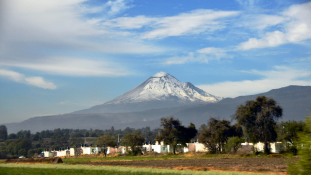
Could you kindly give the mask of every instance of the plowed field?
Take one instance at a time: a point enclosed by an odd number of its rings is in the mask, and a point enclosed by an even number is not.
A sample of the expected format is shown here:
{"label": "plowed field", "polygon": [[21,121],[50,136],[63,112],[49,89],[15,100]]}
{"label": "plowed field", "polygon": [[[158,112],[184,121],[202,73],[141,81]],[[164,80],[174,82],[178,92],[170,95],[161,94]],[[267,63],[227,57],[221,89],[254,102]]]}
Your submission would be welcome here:
{"label": "plowed field", "polygon": [[286,164],[286,158],[223,158],[219,159],[191,159],[169,160],[153,160],[143,161],[145,160],[139,161],[110,161],[96,162],[80,163],[87,165],[100,165],[121,166],[144,167],[162,168],[181,169],[206,170],[233,170],[237,171],[268,172],[286,172],[287,165]]}

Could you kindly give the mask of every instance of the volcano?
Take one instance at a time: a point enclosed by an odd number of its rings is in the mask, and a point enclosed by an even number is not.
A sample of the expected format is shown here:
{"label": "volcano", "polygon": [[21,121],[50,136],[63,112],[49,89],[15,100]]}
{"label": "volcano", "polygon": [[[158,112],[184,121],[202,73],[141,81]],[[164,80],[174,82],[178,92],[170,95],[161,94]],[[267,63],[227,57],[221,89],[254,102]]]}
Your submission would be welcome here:
{"label": "volcano", "polygon": [[189,82],[183,83],[170,74],[163,72],[159,72],[149,78],[145,81],[129,91],[121,95],[116,98],[101,105],[99,105],[83,110],[74,113],[108,113],[129,112],[133,112],[142,111],[150,109],[155,109],[171,107],[175,107],[187,105],[192,105],[201,104],[214,103],[218,102],[224,98],[217,96],[208,93],[200,89]]}

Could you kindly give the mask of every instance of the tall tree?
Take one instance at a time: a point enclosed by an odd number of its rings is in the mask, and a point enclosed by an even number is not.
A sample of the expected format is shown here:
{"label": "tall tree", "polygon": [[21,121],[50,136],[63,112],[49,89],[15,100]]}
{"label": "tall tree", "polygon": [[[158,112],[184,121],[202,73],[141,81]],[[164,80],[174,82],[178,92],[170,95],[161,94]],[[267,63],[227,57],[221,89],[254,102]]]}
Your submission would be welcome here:
{"label": "tall tree", "polygon": [[230,122],[226,120],[218,120],[214,118],[210,118],[210,119],[207,126],[206,125],[202,125],[200,130],[199,141],[200,142],[204,144],[207,149],[208,147],[209,152],[214,153],[218,152],[222,152],[224,150],[224,146],[227,141],[229,137],[235,136],[239,136],[237,130],[236,126],[230,126]]}
{"label": "tall tree", "polygon": [[[276,128],[277,134],[277,140],[279,141],[283,141],[285,144],[285,150],[290,152],[296,155],[298,150],[297,148],[298,138],[298,133],[303,132],[303,130],[305,123],[301,121],[300,122],[294,121],[288,121],[284,122],[284,121],[280,123],[279,123]],[[289,148],[286,143],[290,143],[291,145]]]}
{"label": "tall tree", "polygon": [[5,125],[1,125],[0,128],[0,139],[4,141],[7,140],[8,135],[6,126]]}
{"label": "tall tree", "polygon": [[[141,136],[139,132],[134,133],[136,134],[129,133],[125,135],[122,139],[121,143],[126,147],[127,152],[128,152],[133,155],[137,155],[141,150],[142,145],[145,140],[143,136]],[[131,150],[127,149],[130,148]]]}
{"label": "tall tree", "polygon": [[270,153],[270,142],[276,141],[277,135],[275,128],[277,120],[282,117],[282,113],[283,111],[281,107],[277,103],[274,99],[270,99],[264,96],[258,96],[256,100],[246,101],[245,105],[240,105],[236,111],[234,117],[237,121],[243,128],[244,134],[249,141],[255,143],[260,141],[264,143],[264,152],[268,154]]}
{"label": "tall tree", "polygon": [[172,118],[174,117],[167,117],[165,118],[161,118],[161,125],[164,129],[161,129],[159,134],[157,135],[155,139],[159,141],[163,141],[165,145],[166,144],[170,145],[173,149],[173,153],[175,154],[177,146],[178,143],[182,146],[186,146],[186,143],[196,136],[197,132],[195,125],[191,123],[187,128],[181,125],[180,121],[177,119]]}
{"label": "tall tree", "polygon": [[277,135],[278,140],[286,142],[290,142],[291,144],[295,144],[296,141],[297,143],[298,137],[298,133],[303,131],[303,130],[305,123],[301,121],[302,122],[292,121],[288,121],[284,122],[284,121],[277,125]]}
{"label": "tall tree", "polygon": [[104,135],[100,137],[96,140],[95,145],[100,146],[104,146],[104,151],[103,151],[105,155],[106,158],[106,151],[107,151],[106,147],[113,147],[117,146],[116,138],[114,136],[108,135]]}

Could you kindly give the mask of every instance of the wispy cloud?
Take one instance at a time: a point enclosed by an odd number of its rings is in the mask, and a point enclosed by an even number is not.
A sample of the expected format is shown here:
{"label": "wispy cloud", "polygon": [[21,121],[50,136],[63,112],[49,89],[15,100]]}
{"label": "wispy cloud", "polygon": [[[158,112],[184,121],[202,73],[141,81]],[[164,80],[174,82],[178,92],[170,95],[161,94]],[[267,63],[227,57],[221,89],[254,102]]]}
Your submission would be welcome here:
{"label": "wispy cloud", "polygon": [[[125,10],[130,8],[134,6],[128,5],[131,0],[113,0],[115,1],[109,0],[108,2],[101,4],[103,5],[91,6],[87,5],[87,3],[79,4],[78,6],[80,10],[80,12],[88,14],[93,14],[97,13],[106,12],[106,16],[113,16],[122,12]],[[87,2],[89,0],[83,0]]]}
{"label": "wispy cloud", "polygon": [[251,15],[247,15],[246,17],[242,17],[243,21],[239,24],[237,24],[242,26],[240,27],[246,27],[258,30],[262,30],[272,26],[277,26],[275,25],[281,24],[291,19],[288,17],[277,15],[259,14],[253,14]]}
{"label": "wispy cloud", "polygon": [[209,31],[211,32],[225,27],[225,25],[218,20],[223,18],[237,15],[240,12],[234,11],[221,11],[207,10],[203,9],[201,10],[197,10],[187,13],[183,13],[176,16],[169,17],[165,17],[157,21],[153,26],[154,30],[151,31],[144,34],[142,37],[146,39],[161,38],[172,36],[178,36],[190,34],[197,34],[205,31]]}
{"label": "wispy cloud", "polygon": [[110,63],[106,61],[95,61],[86,59],[67,57],[50,57],[44,60],[40,60],[35,62],[12,62],[9,61],[5,62],[0,62],[0,65],[8,66],[17,67],[35,70],[53,74],[72,76],[122,76],[132,74],[121,66],[115,63]]}
{"label": "wispy cloud", "polygon": [[227,54],[228,50],[227,50],[220,48],[211,47],[207,47],[207,48],[200,49],[195,52],[189,52],[188,55],[171,57],[164,59],[164,61],[162,60],[163,61],[162,64],[172,65],[173,64],[183,64],[188,62],[192,63],[191,62],[207,63],[210,61],[215,60],[219,60],[223,58],[233,58],[233,55]]}
{"label": "wispy cloud", "polygon": [[111,27],[117,27],[123,29],[139,29],[143,27],[148,27],[148,31],[141,34],[141,38],[146,39],[159,39],[171,36],[179,36],[193,34],[198,34],[204,32],[212,32],[224,28],[225,24],[222,20],[226,18],[238,15],[240,13],[237,11],[217,11],[204,9],[200,9],[184,13],[182,13],[175,16],[163,17],[148,17],[144,16],[128,17],[124,17],[113,19],[103,24],[108,25]]}
{"label": "wispy cloud", "polygon": [[117,14],[127,9],[133,7],[128,5],[128,1],[124,0],[119,0],[111,1],[111,0],[107,2],[106,5],[110,7],[110,9],[108,13],[108,14],[113,15]]}
{"label": "wispy cloud", "polygon": [[[89,0],[72,0],[68,1],[56,0],[42,0],[38,1],[32,0],[28,1],[18,0],[12,0],[1,2],[2,9],[1,14],[6,18],[1,18],[0,39],[0,65],[4,65],[29,69],[38,70],[53,74],[83,76],[119,76],[128,75],[129,69],[123,67],[121,62],[114,62],[104,56],[98,59],[98,55],[115,53],[122,54],[134,54],[161,53],[164,49],[144,42],[130,36],[128,32],[114,31],[100,24],[104,21],[108,19],[108,16],[112,16],[122,12],[130,7],[127,0],[111,0],[103,4],[103,7],[88,7],[86,3]],[[97,18],[87,18],[84,13],[98,13],[103,11],[106,16]],[[69,58],[80,54],[84,55],[87,53],[92,53],[80,58]]]}
{"label": "wispy cloud", "polygon": [[273,20],[268,18],[265,19],[266,23],[261,27],[264,27],[269,24],[269,25],[278,24],[282,22],[286,19],[290,19],[284,25],[282,31],[276,30],[271,32],[267,32],[263,37],[259,39],[255,38],[251,38],[247,41],[242,43],[238,46],[238,49],[247,50],[256,48],[275,47],[283,44],[290,43],[298,43],[307,39],[311,39],[311,18],[308,17],[311,16],[311,2],[306,3],[298,5],[293,5],[286,10],[282,12],[282,16],[277,17]]}
{"label": "wispy cloud", "polygon": [[263,77],[262,79],[252,80],[235,81],[230,81],[222,82],[214,84],[199,85],[198,87],[212,94],[219,95],[226,97],[235,97],[243,95],[250,95],[265,92],[270,90],[287,86],[292,85],[311,85],[311,72],[306,70],[299,70],[293,69],[286,67],[276,67],[275,70],[267,71],[260,71],[256,70],[248,71],[242,71],[248,74],[252,74],[259,75]]}
{"label": "wispy cloud", "polygon": [[236,0],[239,4],[245,6],[249,7],[250,6],[254,6],[258,0]]}
{"label": "wispy cloud", "polygon": [[125,29],[139,29],[143,27],[159,20],[159,18],[151,17],[147,17],[143,15],[138,15],[140,16],[132,17],[121,17],[112,19],[103,23],[103,25],[116,28]]}
{"label": "wispy cloud", "polygon": [[41,77],[27,77],[24,75],[20,73],[8,70],[2,69],[0,69],[0,76],[3,77],[7,78],[14,81],[18,83],[28,84],[34,86],[46,89],[50,89],[53,90],[57,88],[55,84],[51,82],[49,82],[45,80]]}

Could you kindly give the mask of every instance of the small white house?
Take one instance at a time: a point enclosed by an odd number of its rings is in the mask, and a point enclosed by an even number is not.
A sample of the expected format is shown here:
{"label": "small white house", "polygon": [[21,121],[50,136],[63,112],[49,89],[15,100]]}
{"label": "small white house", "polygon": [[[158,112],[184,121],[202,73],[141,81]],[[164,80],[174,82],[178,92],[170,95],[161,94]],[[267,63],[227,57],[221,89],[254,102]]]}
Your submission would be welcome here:
{"label": "small white house", "polygon": [[43,154],[44,152],[44,157],[54,157],[69,156],[74,156],[75,154],[75,150],[74,148],[70,148],[70,149],[61,150],[57,151],[44,151]]}
{"label": "small white house", "polygon": [[85,147],[81,146],[81,154],[86,154],[90,155],[91,154],[96,154],[103,151],[104,148],[100,147]]}
{"label": "small white house", "polygon": [[206,146],[202,143],[196,142],[195,145],[195,152],[208,152],[208,149],[204,147]]}
{"label": "small white house", "polygon": [[143,149],[147,152],[151,152],[164,153],[169,153],[170,151],[170,146],[168,145],[164,145],[164,144],[163,140],[159,145],[158,141],[156,141],[155,145],[147,144],[143,145]]}
{"label": "small white house", "polygon": [[[275,143],[270,143],[271,152],[274,153],[279,153],[284,146],[282,142],[273,142]],[[258,150],[256,151],[263,152],[264,150],[264,144],[265,143],[259,142],[255,144],[254,143],[254,148]]]}

